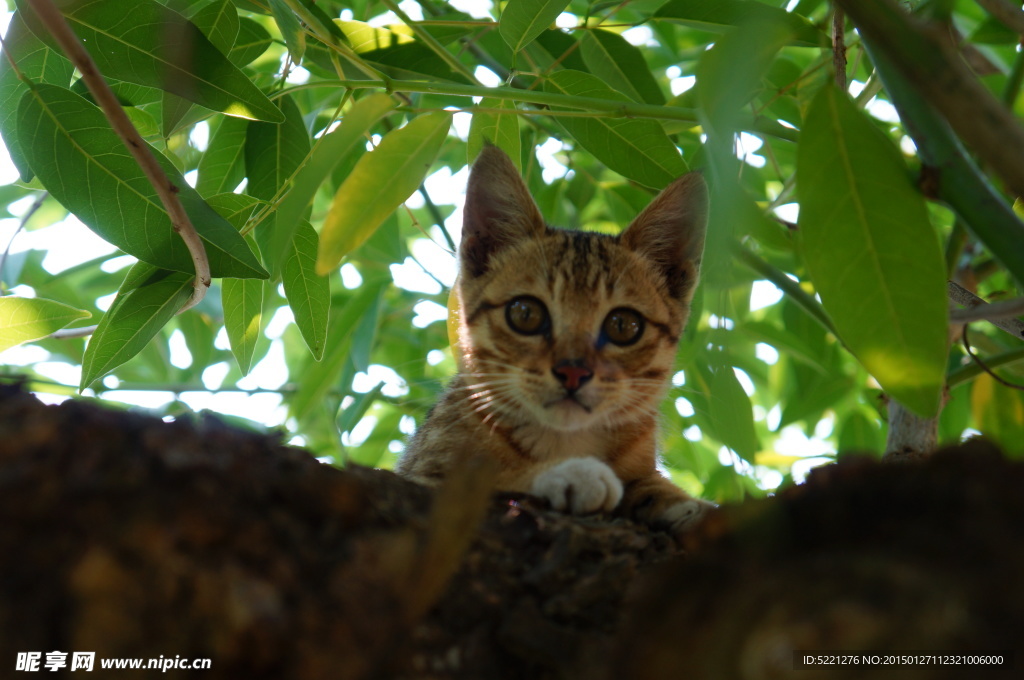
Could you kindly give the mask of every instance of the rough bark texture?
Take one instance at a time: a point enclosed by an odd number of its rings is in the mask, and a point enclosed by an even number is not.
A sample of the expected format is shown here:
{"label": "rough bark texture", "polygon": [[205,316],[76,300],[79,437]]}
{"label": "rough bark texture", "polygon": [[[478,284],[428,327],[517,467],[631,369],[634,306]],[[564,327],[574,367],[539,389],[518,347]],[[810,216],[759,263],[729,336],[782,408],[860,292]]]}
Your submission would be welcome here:
{"label": "rough bark texture", "polygon": [[[251,678],[748,678],[894,677],[891,668],[863,666],[794,671],[792,650],[888,650],[1013,651],[1020,646],[1024,615],[1024,465],[1006,461],[984,444],[967,445],[906,466],[854,459],[815,472],[807,483],[773,497],[716,512],[680,549],[668,536],[615,518],[574,519],[548,511],[527,497],[483,497],[473,485],[487,476],[473,465],[437,496],[388,472],[363,469],[336,470],[272,438],[235,430],[210,417],[175,423],[76,401],[49,408],[16,388],[0,386],[0,677],[13,677],[17,652],[94,651],[101,658],[209,657],[210,671],[169,671],[160,677]],[[1022,658],[1015,669],[922,667],[901,669],[898,678],[1020,677]],[[127,677],[132,671],[96,671],[86,677]]]}

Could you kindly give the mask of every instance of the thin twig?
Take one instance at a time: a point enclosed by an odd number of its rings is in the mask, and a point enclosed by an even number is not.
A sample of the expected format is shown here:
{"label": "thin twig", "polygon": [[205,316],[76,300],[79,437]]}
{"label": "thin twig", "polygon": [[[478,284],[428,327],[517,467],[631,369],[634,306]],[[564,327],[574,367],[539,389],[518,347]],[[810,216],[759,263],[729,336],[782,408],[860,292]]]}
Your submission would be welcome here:
{"label": "thin twig", "polygon": [[964,324],[962,332],[962,343],[965,350],[972,360],[994,379],[1001,384],[1008,387],[1019,390],[1024,390],[1024,385],[1016,384],[1008,381],[999,376],[990,369],[982,359],[971,350],[968,335],[969,324]]}
{"label": "thin twig", "polygon": [[950,321],[960,323],[982,320],[988,321],[999,328],[1019,339],[1024,339],[1024,322],[1014,317],[1024,314],[1024,298],[1018,298],[1002,302],[988,303],[965,288],[949,280],[948,285],[950,300],[968,308],[963,310],[953,310],[950,315]]}
{"label": "thin twig", "polygon": [[202,300],[211,283],[209,263],[202,241],[192,224],[177,195],[180,189],[170,181],[145,142],[127,116],[93,60],[58,9],[51,0],[31,0],[31,6],[67,56],[81,74],[84,81],[114,130],[119,136],[158,194],[175,230],[184,241],[193,259],[196,273],[193,294],[179,312],[189,309]]}
{"label": "thin twig", "polygon": [[43,191],[37,198],[21,218],[19,224],[0,257],[0,276],[1,278],[12,246],[19,233],[26,227],[27,223],[31,218],[39,209],[50,193]]}
{"label": "thin twig", "polygon": [[837,87],[844,92],[847,88],[847,79],[846,75],[847,61],[845,38],[845,13],[842,8],[836,6],[833,11],[832,26],[832,41],[834,76]]}
{"label": "thin twig", "polygon": [[[947,374],[947,385],[950,390],[972,380],[984,372],[980,365],[973,363],[961,366]],[[989,369],[1015,364],[1024,360],[1024,348],[1019,348],[990,356],[984,362]]]}

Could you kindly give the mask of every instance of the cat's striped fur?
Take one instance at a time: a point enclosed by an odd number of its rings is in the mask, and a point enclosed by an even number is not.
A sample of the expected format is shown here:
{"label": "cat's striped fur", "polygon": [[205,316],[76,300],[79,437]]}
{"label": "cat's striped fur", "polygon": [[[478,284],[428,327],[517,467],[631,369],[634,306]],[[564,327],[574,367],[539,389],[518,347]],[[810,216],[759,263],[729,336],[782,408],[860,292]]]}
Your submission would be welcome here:
{"label": "cat's striped fur", "polygon": [[484,453],[499,461],[498,488],[545,496],[557,508],[583,513],[617,508],[642,520],[685,530],[709,504],[691,498],[656,471],[657,411],[669,385],[677,344],[687,318],[703,249],[708,194],[702,177],[691,172],[661,192],[620,236],[548,228],[513,164],[497,147],[486,145],[473,167],[467,192],[460,256],[461,270],[457,291],[460,311],[460,371],[414,436],[397,468],[401,474],[429,483],[440,479],[465,451]]}

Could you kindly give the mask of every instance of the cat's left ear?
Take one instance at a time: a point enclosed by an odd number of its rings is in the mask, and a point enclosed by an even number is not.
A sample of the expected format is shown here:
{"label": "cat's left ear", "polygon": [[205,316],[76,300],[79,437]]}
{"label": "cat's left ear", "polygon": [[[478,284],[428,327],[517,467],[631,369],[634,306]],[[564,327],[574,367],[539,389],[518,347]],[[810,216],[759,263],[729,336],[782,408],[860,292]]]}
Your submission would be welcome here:
{"label": "cat's left ear", "polygon": [[697,284],[706,231],[708,208],[708,188],[701,174],[691,172],[679,178],[663,190],[633,221],[621,236],[621,243],[647,259],[658,268],[666,280],[670,294],[682,303],[689,301]]}
{"label": "cat's left ear", "polygon": [[480,276],[487,271],[494,256],[500,251],[521,240],[543,234],[546,229],[546,224],[526,185],[512,161],[499,147],[486,142],[470,172],[463,215],[463,226],[460,255],[464,271],[475,277]]}

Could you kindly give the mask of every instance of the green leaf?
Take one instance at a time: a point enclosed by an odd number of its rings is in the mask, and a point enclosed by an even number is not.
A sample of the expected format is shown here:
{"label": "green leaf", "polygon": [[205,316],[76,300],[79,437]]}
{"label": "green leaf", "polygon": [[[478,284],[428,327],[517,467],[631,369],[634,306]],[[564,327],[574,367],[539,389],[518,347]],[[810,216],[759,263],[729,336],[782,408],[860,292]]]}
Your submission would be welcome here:
{"label": "green leaf", "polygon": [[221,121],[198,164],[198,176],[196,188],[199,193],[206,196],[232,191],[245,178],[244,149],[248,123],[242,119],[227,117]]}
{"label": "green leaf", "polygon": [[792,34],[791,28],[782,21],[766,21],[753,24],[745,24],[722,38],[703,54],[696,69],[697,81],[697,92],[703,124],[712,129],[705,131],[710,135],[716,132],[727,138],[729,155],[733,158],[732,139],[735,131],[740,128],[743,112],[763,86],[762,82],[778,53],[786,44]]}
{"label": "green leaf", "polygon": [[[429,47],[416,39],[415,35],[409,27],[401,24],[388,27],[376,27],[362,22],[336,20],[333,24],[343,35],[354,51],[358,53],[364,61],[392,77],[419,80],[425,79],[467,82],[464,76],[455,72],[447,62]],[[330,53],[312,46],[307,50],[308,56],[324,67],[332,67]],[[351,77],[365,78],[365,75],[343,60],[341,67]]]}
{"label": "green leaf", "polygon": [[380,395],[385,384],[380,382],[367,392],[356,396],[353,402],[346,408],[340,411],[337,418],[337,426],[340,433],[350,432],[359,422]]}
{"label": "green leaf", "polygon": [[231,50],[238,35],[240,22],[237,10],[231,0],[214,0],[202,8],[191,18],[194,23],[220,52],[226,54]]}
{"label": "green leaf", "polygon": [[563,68],[589,72],[588,68],[580,53],[579,43],[575,38],[558,28],[542,31],[534,42],[527,46],[525,53],[529,59],[536,63],[539,69],[546,71],[551,71]]}
{"label": "green leaf", "polygon": [[[165,94],[157,89],[118,80],[108,79],[108,84],[120,104],[124,107],[139,107],[154,103],[160,102]],[[92,103],[96,103],[85,81],[80,78],[73,82],[70,89]]]}
{"label": "green leaf", "polygon": [[256,206],[263,203],[255,198],[246,194],[222,193],[210,197],[207,202],[217,213],[231,224],[236,231],[240,231],[246,226],[247,222]]}
{"label": "green leaf", "polygon": [[739,180],[746,175],[741,162],[736,156],[736,134],[742,127],[742,118],[751,101],[761,88],[763,78],[779,51],[789,41],[792,31],[784,22],[767,19],[757,23],[745,23],[720,38],[711,49],[704,52],[696,67],[697,84],[695,88],[698,101],[701,125],[706,136],[703,151],[711,192],[711,204],[716,208],[710,214],[702,268],[705,281],[719,281],[729,278],[734,259],[730,249],[735,239],[754,233],[768,232],[777,226],[768,222],[763,210]]}
{"label": "green leaf", "polygon": [[535,39],[554,22],[570,3],[566,0],[509,0],[501,14],[499,25],[499,33],[508,45],[514,52],[518,52]]}
{"label": "green leaf", "polygon": [[861,410],[854,410],[843,420],[839,428],[838,445],[838,452],[870,452],[878,454],[882,452],[883,443],[880,428],[876,422],[870,419]]}
{"label": "green leaf", "polygon": [[309,135],[298,107],[291,95],[285,95],[278,100],[284,122],[280,124],[249,122],[245,145],[245,165],[248,178],[247,193],[262,200],[272,200],[283,184],[302,163],[310,149]]}
{"label": "green leaf", "polygon": [[269,48],[273,41],[270,35],[260,24],[253,20],[245,17],[239,17],[239,23],[238,34],[232,47],[227,56],[231,63],[240,68],[250,63],[260,56]]}
{"label": "green leaf", "polygon": [[[200,9],[192,18],[193,22],[219,51],[225,54],[229,52],[238,33],[239,19],[236,8],[229,0],[215,0]],[[179,124],[187,115],[193,105],[190,101],[168,92],[163,92],[162,121],[161,127],[164,137],[170,137]]]}
{"label": "green leaf", "polygon": [[172,136],[178,128],[179,125],[193,107],[191,102],[176,95],[165,92],[161,93],[161,112],[160,133],[163,137],[168,138]]}
{"label": "green leaf", "polygon": [[295,232],[282,267],[282,279],[286,297],[294,315],[296,323],[314,358],[319,361],[323,357],[326,341],[330,304],[330,293],[329,278],[316,273],[315,268],[319,237],[309,222],[301,220]]}
{"label": "green leaf", "polygon": [[215,347],[215,339],[222,325],[219,321],[215,322],[211,315],[199,311],[207,305],[203,303],[175,317],[176,326],[183,334],[188,351],[192,359],[191,365],[186,369],[185,380],[200,380],[204,371],[215,362],[215,357],[222,351]]}
{"label": "green leaf", "polygon": [[778,428],[780,430],[790,424],[805,420],[812,425],[816,424],[826,411],[842,400],[849,398],[851,393],[857,386],[853,379],[847,376],[837,377],[838,369],[826,376],[818,376],[807,383],[799,385],[795,382],[786,385],[787,393],[783,395],[782,402],[784,404]]}
{"label": "green leaf", "polygon": [[305,34],[299,20],[283,0],[270,0],[270,8],[280,31],[284,39],[293,62],[297,64],[301,62],[306,46]]}
{"label": "green leaf", "polygon": [[[50,85],[37,85],[24,95],[19,107],[18,128],[19,141],[33,170],[50,193],[102,238],[139,259],[171,270],[194,273],[193,261],[181,238],[176,234],[156,192],[99,109],[71,91]],[[152,152],[173,185],[178,188],[178,197],[204,242],[213,277],[261,278],[268,276],[238,233],[206,204],[166,157],[151,147]]]}
{"label": "green leaf", "polygon": [[386,135],[375,149],[361,157],[353,170],[338,189],[321,231],[321,240],[316,269],[319,274],[326,274],[337,267],[343,257],[363,243],[380,225],[384,219],[412,194],[424,180],[446,137],[451,123],[451,114],[443,111],[418,116],[405,126]]}
{"label": "green leaf", "polygon": [[52,333],[67,326],[77,319],[87,318],[91,316],[89,312],[47,299],[5,296],[0,298],[0,352],[16,345],[46,337]]}
{"label": "green leaf", "polygon": [[754,428],[753,412],[750,400],[736,376],[732,367],[727,365],[718,367],[711,382],[709,408],[709,414],[716,438],[751,464],[755,463],[755,456],[761,447]]}
{"label": "green leaf", "polygon": [[104,315],[88,343],[83,361],[80,389],[84,390],[100,377],[137,355],[177,312],[192,294],[192,276],[155,267],[140,261],[130,269],[110,308]]}
{"label": "green leaf", "polygon": [[[101,73],[108,77],[157,88],[172,93],[213,110],[244,118],[281,122],[281,113],[264,94],[216,48],[195,24],[154,0],[72,0],[62,4],[62,10],[73,30],[88,48]],[[57,44],[36,15],[29,0],[18,0],[17,5],[30,29],[53,49]]]}
{"label": "green leaf", "polygon": [[332,388],[337,388],[339,378],[349,358],[353,335],[364,317],[371,313],[376,314],[385,283],[380,281],[375,283],[365,282],[339,311],[334,315],[329,327],[327,347],[322,363],[316,365],[314,370],[304,372],[304,377],[289,404],[290,414],[300,422],[305,422],[322,403]]}
{"label": "green leaf", "polygon": [[407,44],[414,44],[416,40],[412,31],[409,27],[402,25],[391,27],[379,27],[363,22],[350,20],[346,21],[338,20],[335,24],[343,33],[352,50],[358,54],[363,54]]}
{"label": "green leaf", "polygon": [[[223,279],[221,286],[221,297],[225,328],[228,335],[229,345],[242,374],[247,375],[251,367],[257,344],[261,339],[260,332],[263,319],[263,303],[266,282],[250,279]],[[244,227],[253,211],[260,201],[245,194],[223,193],[209,198],[209,204],[239,231]],[[250,234],[244,238],[254,253],[260,250]]]}
{"label": "green leaf", "polygon": [[331,17],[316,0],[297,0],[298,4],[302,6],[301,12],[296,11],[301,17],[302,21],[306,23],[317,36],[331,36],[330,41],[345,43],[346,39],[343,33]]}
{"label": "green leaf", "polygon": [[500,111],[509,110],[509,114],[477,111],[473,113],[468,138],[467,152],[469,163],[473,162],[482,149],[486,140],[501,148],[510,158],[520,171],[522,154],[519,127],[519,117],[515,112],[516,108],[515,101],[491,98],[483,98],[475,108],[480,109],[494,109]]}
{"label": "green leaf", "polygon": [[267,250],[271,256],[268,263],[276,270],[283,257],[273,256],[289,252],[290,243],[318,188],[333,171],[337,164],[359,145],[365,143],[366,135],[374,124],[395,108],[394,98],[382,93],[375,93],[359,100],[344,114],[340,125],[317,142],[304,166],[300,169],[277,210],[275,228],[269,237]]}
{"label": "green leaf", "polygon": [[654,18],[676,22],[703,30],[719,32],[729,30],[740,24],[755,24],[761,22],[784,23],[793,30],[793,44],[814,47],[819,47],[825,35],[803,16],[787,12],[783,9],[753,0],[671,0],[654,13]]}
{"label": "green leaf", "polygon": [[599,29],[585,32],[580,41],[580,51],[590,73],[602,79],[605,83],[634,101],[660,105],[665,105],[665,98],[640,50],[617,33]]}
{"label": "green leaf", "polygon": [[[221,286],[221,297],[224,316],[224,323],[232,352],[243,376],[248,374],[261,330],[264,289],[264,282],[256,279],[223,279]],[[247,239],[254,249],[257,245],[249,239]]]}
{"label": "green leaf", "polygon": [[[75,70],[72,64],[59,53],[47,47],[26,26],[20,13],[15,13],[11,20],[4,42],[4,51],[17,65],[22,74],[33,81],[67,87]],[[0,130],[13,163],[18,170],[22,181],[27,182],[32,179],[33,173],[21,150],[16,130],[18,103],[28,88],[12,67],[8,59],[0,57]]]}
{"label": "green leaf", "polygon": [[[560,125],[588,151],[609,168],[628,178],[655,189],[662,189],[687,171],[687,166],[673,143],[659,123],[653,120],[604,117],[596,118],[579,118],[565,117],[558,119]],[[609,87],[598,78],[590,74],[571,70],[562,70],[550,74],[544,84],[545,91],[573,96],[592,97],[616,101],[629,102],[627,97]]]}
{"label": "green leaf", "polygon": [[788,328],[781,328],[770,323],[759,321],[751,321],[743,324],[740,329],[744,336],[758,342],[763,342],[770,345],[790,358],[803,363],[812,368],[823,376],[828,375],[828,371],[819,359],[814,349]]}
{"label": "green leaf", "polygon": [[891,396],[925,417],[937,413],[946,364],[948,315],[943,255],[927,214],[924,199],[913,184],[898,150],[846,96],[829,84],[815,98],[808,113],[798,149],[797,180],[800,203],[799,223],[802,251],[811,278],[844,343]]}

